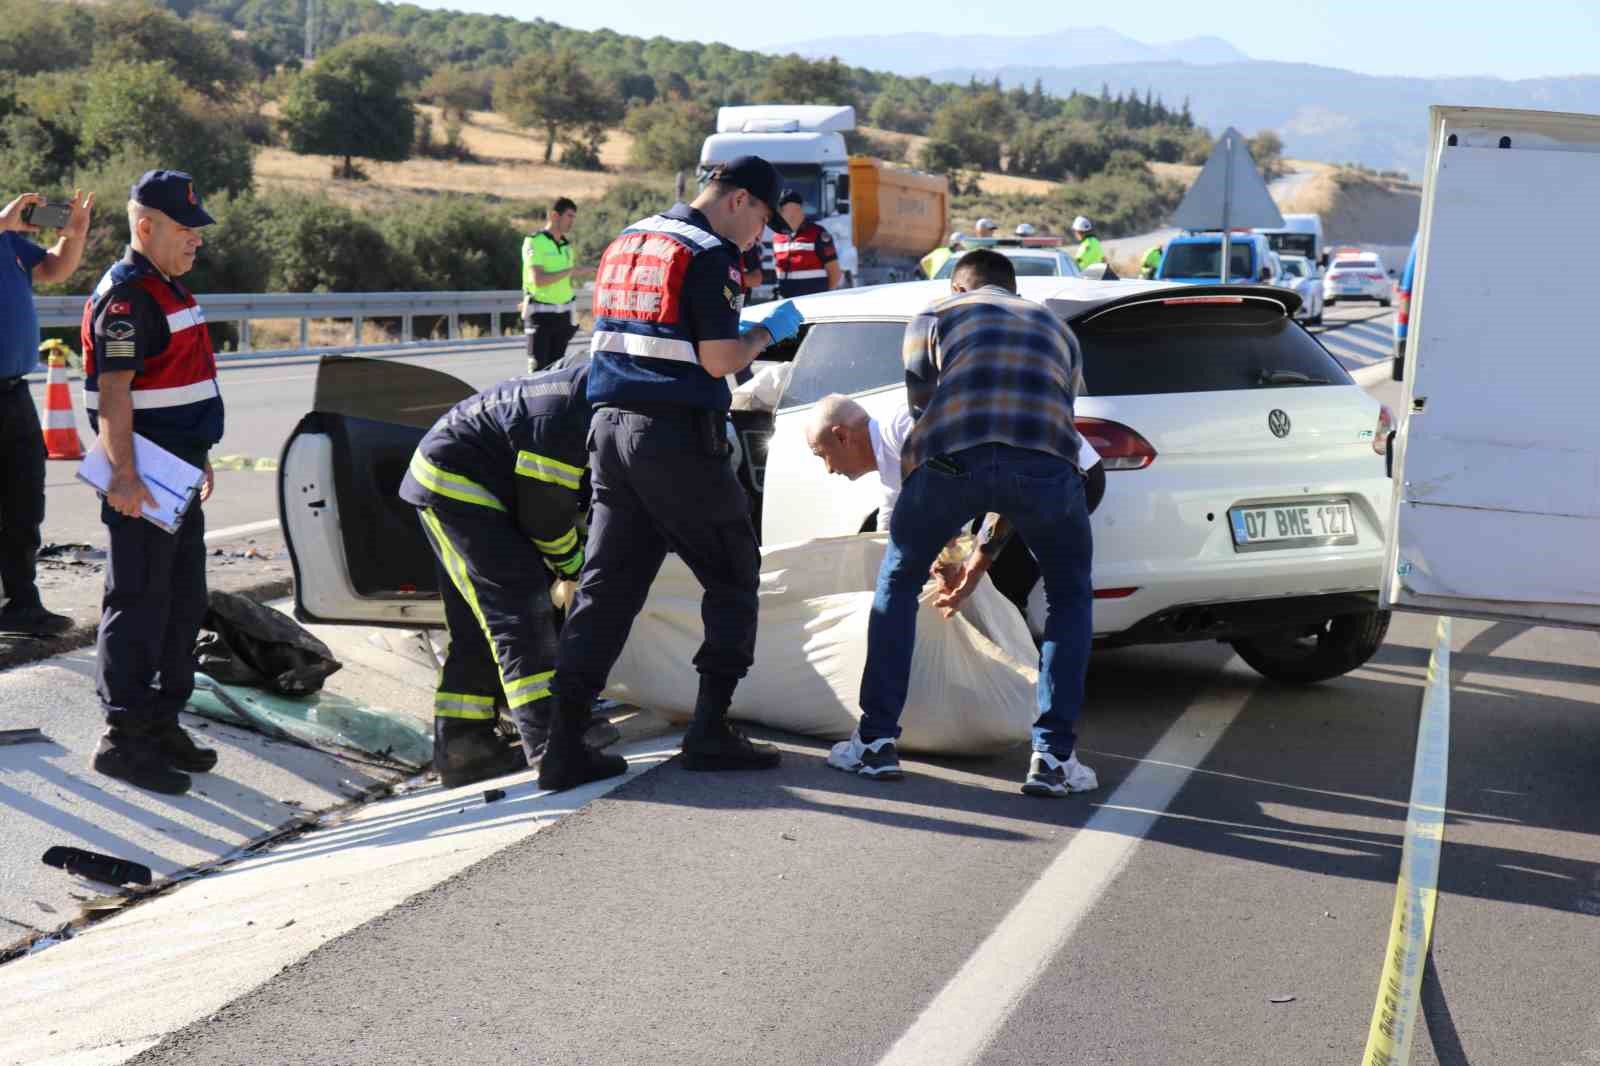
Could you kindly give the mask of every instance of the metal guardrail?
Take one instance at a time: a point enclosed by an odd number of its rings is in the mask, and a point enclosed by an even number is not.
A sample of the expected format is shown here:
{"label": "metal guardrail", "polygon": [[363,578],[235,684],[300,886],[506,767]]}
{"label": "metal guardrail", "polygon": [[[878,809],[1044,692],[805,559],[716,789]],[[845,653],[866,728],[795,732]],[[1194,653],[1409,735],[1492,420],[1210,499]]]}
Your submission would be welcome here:
{"label": "metal guardrail", "polygon": [[[239,322],[239,349],[221,353],[218,357],[305,355],[371,351],[413,347],[465,346],[499,344],[520,333],[502,332],[502,316],[515,313],[523,294],[518,290],[494,290],[488,291],[450,292],[196,294],[208,322]],[[80,325],[86,296],[36,297],[38,319],[42,328],[70,328]],[[252,346],[252,320],[298,319],[300,344],[296,348],[257,349]],[[310,342],[310,323],[315,320],[351,321],[351,344],[314,347]],[[400,334],[398,341],[360,343],[366,319],[399,320]],[[415,338],[413,321],[417,317],[442,317],[446,323],[446,338]],[[461,320],[464,316],[487,317],[488,332],[473,338],[461,337]],[[580,313],[590,310],[593,288],[580,291],[575,299]]]}

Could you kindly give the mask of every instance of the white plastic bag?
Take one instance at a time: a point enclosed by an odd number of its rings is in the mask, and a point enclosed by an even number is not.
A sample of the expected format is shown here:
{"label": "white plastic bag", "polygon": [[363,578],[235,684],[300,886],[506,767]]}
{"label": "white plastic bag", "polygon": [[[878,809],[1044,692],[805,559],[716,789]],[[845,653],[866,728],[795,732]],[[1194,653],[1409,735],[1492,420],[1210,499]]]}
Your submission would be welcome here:
{"label": "white plastic bag", "polygon": [[[869,534],[778,546],[764,550],[755,664],[736,692],[732,717],[798,734],[832,740],[848,738],[859,718],[859,689],[866,658],[867,627],[886,534]],[[932,606],[931,582],[921,597],[907,706],[902,721],[902,750],[949,754],[985,754],[1026,742],[1036,713],[1036,651],[1022,616],[986,579],[954,618],[946,620]],[[669,555],[615,667],[606,694],[684,721],[693,712],[698,680],[691,662],[702,640],[701,587],[678,557]]]}

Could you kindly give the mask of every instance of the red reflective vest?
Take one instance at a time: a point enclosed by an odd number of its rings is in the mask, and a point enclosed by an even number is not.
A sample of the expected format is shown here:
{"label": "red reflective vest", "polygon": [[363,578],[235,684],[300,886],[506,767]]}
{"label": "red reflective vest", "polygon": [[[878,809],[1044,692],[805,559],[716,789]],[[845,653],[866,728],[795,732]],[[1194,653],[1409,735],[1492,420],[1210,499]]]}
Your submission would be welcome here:
{"label": "red reflective vest", "polygon": [[822,227],[814,222],[806,221],[791,235],[774,233],[773,244],[775,267],[780,293],[784,296],[802,295],[828,290],[826,263],[837,257],[823,258],[819,245],[824,242],[831,243]]}

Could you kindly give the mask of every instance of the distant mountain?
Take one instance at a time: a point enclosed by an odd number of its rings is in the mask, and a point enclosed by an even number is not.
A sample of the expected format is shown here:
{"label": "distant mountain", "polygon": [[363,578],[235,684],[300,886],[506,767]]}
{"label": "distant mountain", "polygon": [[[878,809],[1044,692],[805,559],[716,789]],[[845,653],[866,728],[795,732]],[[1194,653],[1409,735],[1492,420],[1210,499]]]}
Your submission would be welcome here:
{"label": "distant mountain", "polygon": [[846,64],[911,76],[927,75],[947,67],[1003,67],[1023,55],[1046,60],[1053,67],[1157,62],[1230,63],[1246,61],[1249,57],[1218,37],[1199,37],[1167,44],[1147,44],[1102,27],[1063,30],[1041,35],[975,35],[953,36],[927,33],[823,38],[775,47],[767,51],[798,54],[811,58],[837,57]]}
{"label": "distant mountain", "polygon": [[1004,86],[1031,86],[1037,78],[1048,92],[1065,95],[1075,90],[1097,94],[1107,85],[1113,94],[1151,90],[1171,106],[1188,100],[1197,121],[1217,132],[1232,124],[1248,134],[1268,127],[1281,133],[1287,156],[1334,162],[1356,161],[1380,169],[1401,169],[1420,179],[1429,132],[1428,109],[1433,104],[1514,107],[1600,114],[1600,75],[1510,81],[1491,78],[1421,78],[1375,77],[1329,67],[1259,61],[1208,64],[1139,62],[1066,67],[1058,65],[959,65],[927,72],[936,81],[1000,80]]}

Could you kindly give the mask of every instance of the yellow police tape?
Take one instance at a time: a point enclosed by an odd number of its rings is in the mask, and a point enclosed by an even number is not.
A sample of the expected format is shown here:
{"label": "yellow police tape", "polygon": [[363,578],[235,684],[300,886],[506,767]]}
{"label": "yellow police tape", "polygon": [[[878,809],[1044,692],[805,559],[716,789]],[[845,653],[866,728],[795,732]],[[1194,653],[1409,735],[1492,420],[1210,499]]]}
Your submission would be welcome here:
{"label": "yellow police tape", "polygon": [[276,471],[279,465],[277,460],[272,458],[255,458],[238,455],[231,455],[213,458],[209,461],[214,471],[233,470]]}
{"label": "yellow police tape", "polygon": [[1362,1066],[1404,1066],[1408,1063],[1419,1012],[1420,987],[1435,911],[1437,878],[1445,823],[1448,766],[1451,620],[1443,616],[1438,622],[1436,644],[1430,664],[1417,738],[1409,811],[1387,949]]}

